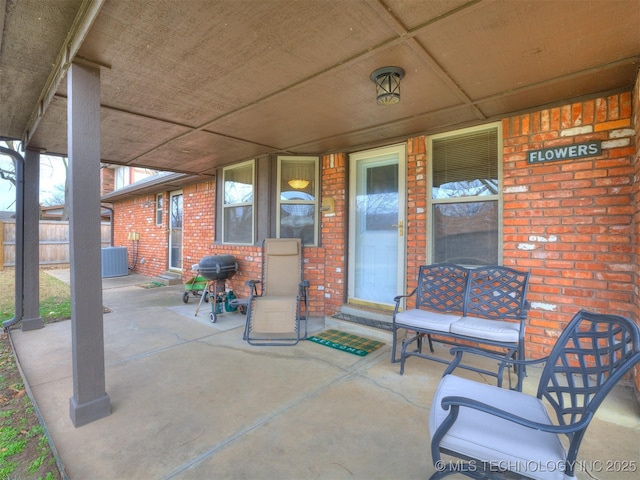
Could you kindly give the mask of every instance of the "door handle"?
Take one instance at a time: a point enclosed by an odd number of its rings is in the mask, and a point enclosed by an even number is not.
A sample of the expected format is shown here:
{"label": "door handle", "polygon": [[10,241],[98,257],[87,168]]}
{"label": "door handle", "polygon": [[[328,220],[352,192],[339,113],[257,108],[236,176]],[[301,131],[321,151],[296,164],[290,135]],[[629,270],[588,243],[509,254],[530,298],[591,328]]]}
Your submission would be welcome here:
{"label": "door handle", "polygon": [[404,228],[403,226],[403,222],[401,219],[398,224],[393,224],[392,227],[397,227],[399,232],[399,236],[403,236],[403,232]]}

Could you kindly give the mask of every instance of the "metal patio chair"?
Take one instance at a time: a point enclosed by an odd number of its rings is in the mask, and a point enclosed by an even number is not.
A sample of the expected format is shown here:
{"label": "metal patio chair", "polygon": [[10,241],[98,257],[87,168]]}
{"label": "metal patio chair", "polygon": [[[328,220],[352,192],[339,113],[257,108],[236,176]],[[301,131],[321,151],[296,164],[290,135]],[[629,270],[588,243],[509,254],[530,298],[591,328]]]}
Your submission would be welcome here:
{"label": "metal patio chair", "polygon": [[[535,397],[527,394],[461,378],[450,373],[455,367],[454,363],[447,369],[436,391],[429,419],[432,457],[436,471],[430,479],[437,479],[456,473],[475,478],[523,478],[566,480],[575,478],[575,467],[579,448],[588,426],[600,404],[620,379],[640,361],[640,328],[631,320],[622,316],[591,313],[583,310],[577,313],[558,339],[549,356],[539,360],[520,362],[528,365],[545,362]],[[465,352],[473,353],[473,349],[454,348],[457,362]],[[451,461],[443,461],[442,454],[455,458]]]}
{"label": "metal patio chair", "polygon": [[309,282],[303,279],[303,254],[301,238],[282,238],[280,239],[265,239],[263,243],[262,262],[262,280],[252,280],[245,282],[250,288],[250,296],[248,300],[244,338],[249,343],[255,345],[295,345],[298,341],[307,337],[308,303],[308,292]]}

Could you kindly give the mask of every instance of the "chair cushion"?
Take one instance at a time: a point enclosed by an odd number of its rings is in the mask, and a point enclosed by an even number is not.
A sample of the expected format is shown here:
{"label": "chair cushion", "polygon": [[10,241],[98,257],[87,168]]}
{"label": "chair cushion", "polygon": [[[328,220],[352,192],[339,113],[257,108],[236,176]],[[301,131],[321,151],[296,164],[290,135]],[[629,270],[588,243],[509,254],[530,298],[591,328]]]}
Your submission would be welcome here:
{"label": "chair cushion", "polygon": [[460,335],[502,342],[506,342],[519,343],[520,324],[515,322],[483,319],[475,317],[466,316],[451,325],[450,329],[451,333]]}
{"label": "chair cushion", "polygon": [[451,324],[461,319],[461,315],[439,313],[418,309],[410,309],[396,314],[396,324],[413,329],[424,329],[449,333]]}
{"label": "chair cushion", "polygon": [[297,311],[297,297],[273,297],[259,297],[255,298],[251,307],[251,317],[249,327],[249,333],[264,333],[273,334],[294,333],[298,330]]}
{"label": "chair cushion", "polygon": [[300,239],[266,239],[265,242],[265,254],[268,255],[280,256],[281,255],[290,255],[297,256],[300,252]]}
{"label": "chair cushion", "polygon": [[[440,447],[454,451],[475,459],[486,461],[497,467],[507,467],[531,478],[540,479],[566,480],[563,470],[563,462],[567,455],[557,435],[528,428],[477,410],[461,407],[457,420],[441,441]],[[449,413],[441,407],[442,398],[449,396],[460,396],[476,400],[539,423],[552,424],[544,404],[538,398],[516,391],[501,388],[447,374],[440,382],[434,397],[429,420],[429,426],[431,438]]]}

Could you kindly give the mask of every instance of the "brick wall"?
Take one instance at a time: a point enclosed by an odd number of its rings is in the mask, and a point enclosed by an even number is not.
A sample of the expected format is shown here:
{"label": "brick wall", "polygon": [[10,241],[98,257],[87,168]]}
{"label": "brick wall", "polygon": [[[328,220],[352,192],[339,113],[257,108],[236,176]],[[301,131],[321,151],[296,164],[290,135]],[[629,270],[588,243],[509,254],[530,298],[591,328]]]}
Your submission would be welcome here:
{"label": "brick wall", "polygon": [[[191,266],[199,262],[202,257],[210,255],[233,255],[238,263],[238,270],[233,277],[226,280],[226,286],[234,291],[238,297],[247,297],[250,293],[244,282],[248,280],[260,279],[262,274],[262,250],[260,246],[223,245],[215,242],[215,180],[204,184],[192,185],[183,189],[184,212],[183,223],[183,280],[186,281],[195,274],[191,270]],[[306,246],[304,250],[304,270],[305,279],[310,281],[309,298],[309,310],[311,315],[322,316],[325,312],[324,297],[325,248],[321,247]]]}
{"label": "brick wall", "polygon": [[191,269],[192,265],[197,264],[203,256],[212,255],[214,241],[215,201],[215,180],[186,186],[183,189],[183,276],[186,281],[194,275]]}
{"label": "brick wall", "polygon": [[100,168],[100,181],[101,195],[105,195],[105,194],[113,192],[115,187],[115,170],[111,168]]}
{"label": "brick wall", "polygon": [[[232,289],[237,297],[248,297],[250,293],[248,287],[244,284],[248,280],[262,279],[262,246],[219,245],[212,245],[211,251],[206,255],[233,255],[238,263],[238,270],[232,278],[226,280],[226,287]],[[304,247],[304,278],[310,282],[309,295],[309,311],[312,316],[324,316],[323,282],[324,260],[323,249],[315,247]],[[184,271],[183,278],[187,279],[193,276],[192,272]]]}
{"label": "brick wall", "polygon": [[324,309],[325,315],[332,315],[338,312],[341,306],[345,303],[347,294],[346,289],[346,239],[347,235],[346,224],[346,212],[348,204],[346,195],[347,165],[345,154],[332,154],[322,157],[321,169],[322,181],[322,198],[332,198],[334,203],[334,213],[321,213],[321,240],[324,251],[325,261],[320,294],[323,293]]}
{"label": "brick wall", "polygon": [[427,246],[427,173],[426,137],[422,136],[408,140],[407,148],[407,218],[406,222],[407,258],[407,280],[406,291],[411,292],[417,285],[419,266],[427,263],[426,254]]}
{"label": "brick wall", "polygon": [[[114,246],[124,246],[128,248],[128,263],[130,268],[135,267],[133,271],[145,275],[154,276],[159,275],[167,270],[168,252],[168,236],[167,223],[168,215],[165,208],[162,225],[156,225],[155,195],[142,195],[133,199],[121,201],[114,204],[114,218],[113,222]],[[135,255],[136,243],[127,239],[130,232],[136,232],[140,234],[140,238],[137,244],[137,259]],[[165,194],[164,206],[168,204],[168,198]]]}
{"label": "brick wall", "polygon": [[[346,202],[345,195],[346,190],[345,186],[346,176],[344,154],[336,154],[323,157],[321,170],[322,180],[321,198],[333,197],[335,204],[335,215],[320,214],[320,246],[304,246],[304,278],[310,282],[309,295],[309,311],[312,316],[330,315],[336,312],[344,302],[346,293],[345,268],[345,228],[344,215]],[[242,246],[217,244],[211,243],[207,255],[228,254],[235,256],[240,270],[226,283],[240,297],[247,297],[250,293],[244,283],[247,280],[262,278],[262,251],[260,246]],[[212,199],[210,209],[215,211]],[[190,227],[186,226],[184,232]],[[213,224],[210,231],[213,232]]]}
{"label": "brick wall", "polygon": [[[636,147],[635,156],[633,160],[634,174],[634,187],[633,192],[634,196],[633,227],[632,243],[634,247],[634,302],[635,318],[637,322],[640,318],[640,308],[639,304],[640,298],[640,215],[640,75],[638,75],[633,93],[633,102],[634,108],[633,125],[635,129],[635,143]],[[640,401],[640,366],[636,366],[634,378],[636,387],[635,390],[638,400]]]}
{"label": "brick wall", "polygon": [[[504,149],[504,264],[532,272],[528,298],[532,304],[526,336],[528,355],[536,358],[547,353],[568,320],[581,308],[636,317],[636,310],[633,286],[634,270],[634,250],[631,227],[634,211],[634,133],[631,116],[632,110],[631,93],[610,96],[518,116],[503,120]],[[597,139],[602,141],[602,154],[597,157],[528,165],[526,152],[530,150],[584,142]]]}
{"label": "brick wall", "polygon": [[183,189],[184,211],[183,250],[183,281],[187,280],[194,276],[190,266],[199,262],[204,256],[217,255],[233,255],[238,263],[238,269],[234,276],[226,280],[226,287],[234,291],[237,297],[248,297],[249,291],[244,282],[248,280],[260,279],[262,258],[260,246],[230,245],[215,244],[215,203],[216,189],[215,180],[203,184],[191,185]]}
{"label": "brick wall", "polygon": [[[633,127],[639,123],[640,109],[633,109],[633,99],[638,102],[640,86],[633,91],[519,115],[503,120],[503,174],[504,178],[503,257],[505,265],[531,272],[529,299],[532,304],[527,332],[527,357],[540,357],[547,353],[564,326],[580,308],[626,315],[637,319],[639,314],[640,269],[635,261],[640,252],[636,240],[640,234],[640,159],[635,145],[640,143],[640,133]],[[334,215],[321,213],[321,246],[305,248],[305,277],[311,282],[310,303],[312,315],[333,315],[346,300],[347,182],[347,154],[332,154],[321,157],[322,198],[334,198]],[[194,275],[189,269],[205,255],[232,254],[239,261],[239,271],[227,284],[240,296],[248,296],[244,282],[261,276],[261,248],[257,246],[228,246],[214,243],[215,185],[214,181],[184,187],[183,276],[185,280]],[[162,226],[155,226],[155,196],[144,196],[117,203],[115,210],[115,245],[131,246],[126,237],[131,230],[140,232],[139,256],[135,272],[157,276],[167,269],[168,215],[165,208]],[[419,265],[426,263],[429,217],[427,209],[427,137],[419,136],[407,141],[407,273],[406,290],[413,290]],[[527,163],[527,151],[584,142],[595,139],[602,140],[602,154],[597,157],[536,164]]]}

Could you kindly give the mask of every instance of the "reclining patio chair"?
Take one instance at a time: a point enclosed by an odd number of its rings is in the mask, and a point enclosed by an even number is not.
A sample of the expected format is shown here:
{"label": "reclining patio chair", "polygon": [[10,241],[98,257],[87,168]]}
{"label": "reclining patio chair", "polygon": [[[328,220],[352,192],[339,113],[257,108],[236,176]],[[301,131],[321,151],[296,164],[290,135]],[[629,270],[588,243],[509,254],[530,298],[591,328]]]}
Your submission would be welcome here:
{"label": "reclining patio chair", "polygon": [[[283,239],[265,239],[263,243],[262,264],[262,280],[251,280],[245,283],[250,287],[250,296],[248,300],[244,338],[249,343],[255,345],[295,345],[301,339],[307,338],[308,301],[308,281],[303,280],[303,260],[301,240],[296,238],[285,238]],[[304,333],[301,333],[301,323],[304,323]],[[261,287],[258,295],[258,286]]]}
{"label": "reclining patio chair", "polygon": [[[577,454],[586,430],[598,407],[617,382],[640,361],[640,328],[626,317],[579,311],[558,339],[549,356],[539,360],[520,362],[528,364],[544,362],[536,397],[527,394],[461,378],[450,373],[456,367],[453,363],[446,371],[436,391],[430,415],[431,454],[436,470],[431,479],[441,478],[456,473],[475,478],[503,478],[506,471],[508,477],[565,480],[574,478]],[[456,355],[454,362],[459,362],[463,353],[473,353],[473,349],[454,348]],[[441,457],[442,453],[462,460],[444,462]],[[566,437],[566,450],[560,441]]]}

